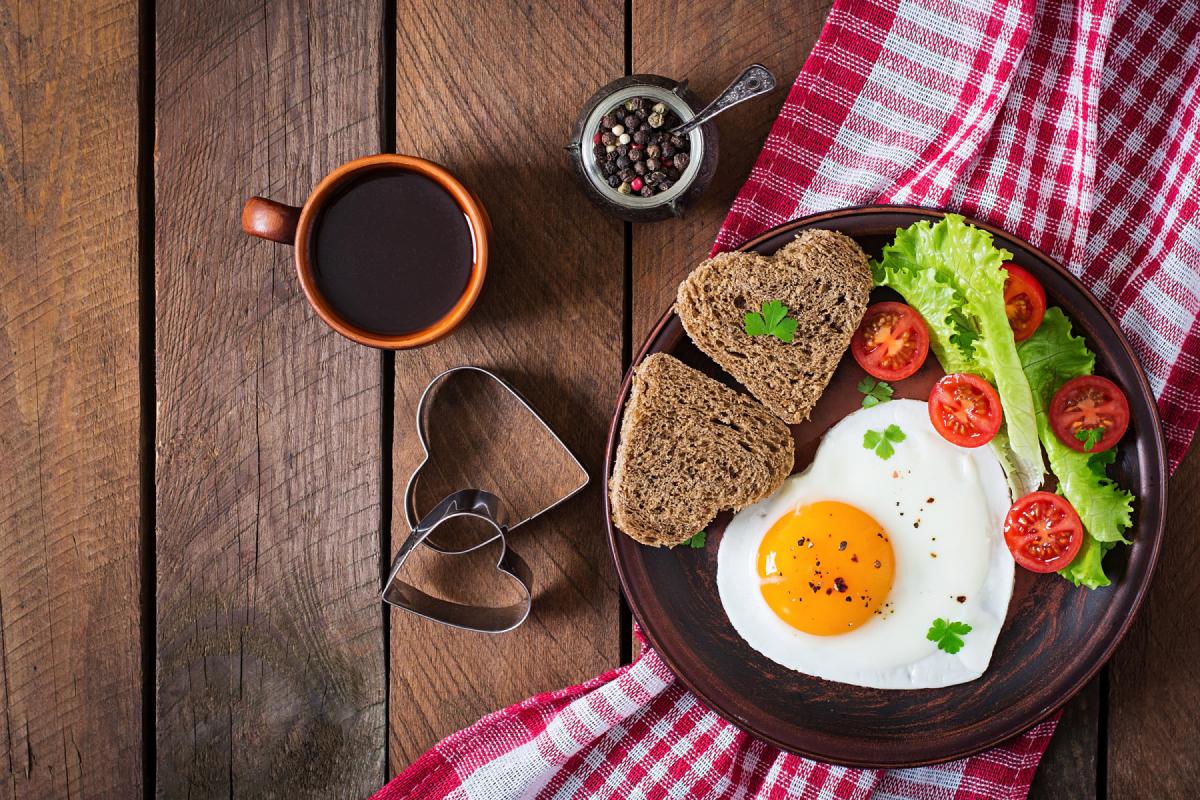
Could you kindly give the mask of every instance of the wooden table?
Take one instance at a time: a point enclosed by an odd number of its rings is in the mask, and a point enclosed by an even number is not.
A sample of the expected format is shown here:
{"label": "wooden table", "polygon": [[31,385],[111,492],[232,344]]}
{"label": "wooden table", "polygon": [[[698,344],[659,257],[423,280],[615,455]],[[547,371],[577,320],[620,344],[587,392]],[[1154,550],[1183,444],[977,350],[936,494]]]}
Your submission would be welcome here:
{"label": "wooden table", "polygon": [[[720,119],[722,159],[715,186],[685,220],[631,228],[595,212],[571,183],[561,149],[580,104],[600,84],[630,70],[688,77],[699,96],[710,97],[749,61],[762,61],[789,83],[816,39],[828,2],[505,2],[449,4],[433,0],[245,3],[231,0],[5,2],[0,12],[0,470],[1,797],[363,797],[440,738],[498,707],[590,676],[630,658],[630,626],[604,540],[599,483],[525,532],[522,551],[545,582],[526,626],[500,638],[457,632],[380,607],[381,576],[405,530],[396,489],[420,455],[410,424],[415,395],[442,366],[470,362],[498,369],[524,390],[598,477],[607,422],[622,373],[681,276],[705,254],[786,93],[740,107]],[[435,347],[391,355],[352,345],[319,322],[301,297],[288,249],[249,239],[237,229],[242,202],[254,193],[298,203],[325,172],[353,156],[394,149],[446,163],[480,194],[495,221],[495,256],[483,298],[465,327]],[[1182,797],[1200,783],[1200,628],[1195,622],[1200,456],[1193,455],[1172,480],[1172,525],[1153,591],[1132,633],[1100,679],[1071,704],[1038,777],[1036,797]]]}

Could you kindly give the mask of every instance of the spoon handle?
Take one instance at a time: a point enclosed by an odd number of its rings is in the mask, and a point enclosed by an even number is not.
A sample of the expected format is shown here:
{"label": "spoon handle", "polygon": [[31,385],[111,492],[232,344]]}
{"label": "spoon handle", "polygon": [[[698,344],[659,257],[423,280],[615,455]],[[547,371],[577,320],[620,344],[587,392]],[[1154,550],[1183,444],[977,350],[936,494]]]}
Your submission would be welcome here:
{"label": "spoon handle", "polygon": [[753,64],[747,68],[713,101],[687,122],[672,129],[670,133],[677,135],[684,135],[729,108],[746,100],[771,91],[776,87],[776,80],[772,73],[761,64]]}

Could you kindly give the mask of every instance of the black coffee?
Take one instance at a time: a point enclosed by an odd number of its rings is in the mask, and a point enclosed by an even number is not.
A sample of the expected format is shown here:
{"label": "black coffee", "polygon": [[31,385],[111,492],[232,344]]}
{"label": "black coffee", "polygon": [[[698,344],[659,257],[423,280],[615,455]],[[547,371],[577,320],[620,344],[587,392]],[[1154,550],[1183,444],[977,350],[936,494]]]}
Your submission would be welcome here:
{"label": "black coffee", "polygon": [[313,270],[318,288],[340,318],[370,332],[395,335],[414,332],[431,326],[453,308],[465,290],[474,260],[473,240],[467,218],[453,197],[433,180],[406,170],[385,168],[371,171],[344,187],[328,203],[314,225],[312,237]]}

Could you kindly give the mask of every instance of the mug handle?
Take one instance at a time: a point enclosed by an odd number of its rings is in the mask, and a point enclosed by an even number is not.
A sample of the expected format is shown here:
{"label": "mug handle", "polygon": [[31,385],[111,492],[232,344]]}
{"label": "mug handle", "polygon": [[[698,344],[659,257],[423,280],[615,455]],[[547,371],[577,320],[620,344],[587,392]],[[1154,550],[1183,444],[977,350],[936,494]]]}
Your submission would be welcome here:
{"label": "mug handle", "polygon": [[244,207],[241,220],[242,229],[247,234],[279,243],[290,245],[294,244],[301,211],[301,208],[284,204],[259,196],[255,196],[248,200]]}

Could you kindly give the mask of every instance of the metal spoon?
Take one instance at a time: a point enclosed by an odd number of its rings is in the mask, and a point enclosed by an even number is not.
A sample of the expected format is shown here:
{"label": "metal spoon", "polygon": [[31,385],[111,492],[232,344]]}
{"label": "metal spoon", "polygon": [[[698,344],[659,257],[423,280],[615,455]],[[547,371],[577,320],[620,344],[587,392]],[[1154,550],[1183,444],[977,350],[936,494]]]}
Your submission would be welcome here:
{"label": "metal spoon", "polygon": [[760,64],[753,64],[747,68],[714,100],[688,121],[670,130],[670,134],[682,136],[731,107],[744,101],[771,91],[776,87],[776,79],[768,69]]}

